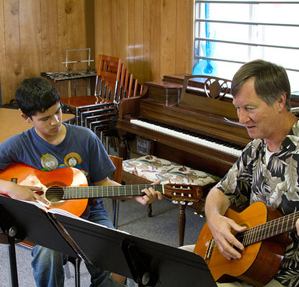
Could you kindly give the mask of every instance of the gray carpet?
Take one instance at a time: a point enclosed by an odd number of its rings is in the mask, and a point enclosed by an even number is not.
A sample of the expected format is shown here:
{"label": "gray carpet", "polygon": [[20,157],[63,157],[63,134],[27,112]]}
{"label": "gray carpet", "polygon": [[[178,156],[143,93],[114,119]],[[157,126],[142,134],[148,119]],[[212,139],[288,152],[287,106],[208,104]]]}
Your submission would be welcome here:
{"label": "gray carpet", "polygon": [[[153,203],[153,217],[148,217],[146,208],[132,200],[120,202],[119,223],[119,229],[128,232],[133,235],[175,247],[178,246],[178,229],[179,207],[166,200]],[[27,287],[34,286],[31,269],[31,259],[30,250],[23,247],[18,246],[16,247],[18,270],[18,279],[20,287]],[[186,210],[186,217],[185,244],[191,244],[195,242],[203,222],[203,219],[199,216],[194,214],[192,208]],[[11,286],[10,277],[8,251],[8,245],[0,245],[0,287],[6,287]],[[66,274],[65,287],[74,286],[74,268],[69,262],[65,269]],[[81,264],[81,287],[89,286],[89,276],[84,264]],[[112,209],[111,200],[105,200],[106,206],[112,216]]]}

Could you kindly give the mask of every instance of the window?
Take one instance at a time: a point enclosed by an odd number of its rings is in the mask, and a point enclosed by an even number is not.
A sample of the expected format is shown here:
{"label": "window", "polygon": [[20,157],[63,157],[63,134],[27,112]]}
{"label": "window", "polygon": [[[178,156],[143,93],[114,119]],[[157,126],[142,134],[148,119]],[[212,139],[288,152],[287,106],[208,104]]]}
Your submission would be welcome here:
{"label": "window", "polygon": [[208,74],[228,79],[231,79],[234,74],[243,63],[256,59],[263,59],[281,65],[286,68],[291,84],[292,93],[299,93],[299,1],[245,1],[241,0],[229,1],[221,0],[217,1],[211,0],[195,0],[194,59],[193,74]]}

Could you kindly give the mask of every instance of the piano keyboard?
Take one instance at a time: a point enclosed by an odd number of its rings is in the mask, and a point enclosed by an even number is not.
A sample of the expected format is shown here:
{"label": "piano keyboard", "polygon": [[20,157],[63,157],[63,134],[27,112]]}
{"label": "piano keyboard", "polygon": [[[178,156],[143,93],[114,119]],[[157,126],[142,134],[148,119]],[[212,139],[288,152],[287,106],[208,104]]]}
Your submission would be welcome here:
{"label": "piano keyboard", "polygon": [[217,143],[213,141],[207,140],[199,137],[193,136],[183,132],[179,132],[159,125],[154,124],[144,121],[136,119],[131,119],[130,122],[132,124],[138,126],[161,133],[166,135],[193,143],[197,145],[199,145],[207,147],[215,150],[220,151],[233,156],[238,157],[240,156],[242,151],[241,148],[239,149],[232,147],[227,146],[223,144]]}

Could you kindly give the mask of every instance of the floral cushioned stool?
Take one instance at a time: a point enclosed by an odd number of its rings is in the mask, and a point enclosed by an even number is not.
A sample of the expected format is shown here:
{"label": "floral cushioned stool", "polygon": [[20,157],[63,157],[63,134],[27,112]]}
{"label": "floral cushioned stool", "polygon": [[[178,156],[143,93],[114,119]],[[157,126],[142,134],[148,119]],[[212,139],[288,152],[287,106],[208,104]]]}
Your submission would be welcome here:
{"label": "floral cushioned stool", "polygon": [[192,204],[198,214],[203,214],[203,208],[205,196],[211,187],[218,181],[217,177],[202,171],[197,170],[151,155],[147,155],[137,158],[129,159],[123,161],[123,175],[122,177],[125,184],[131,184],[146,183],[159,182],[162,184],[175,184],[194,185],[198,186],[200,190],[199,194],[194,195],[189,202],[184,197],[184,201],[180,202],[179,207],[180,211],[179,220],[179,246],[183,245],[185,228],[185,210],[186,206]]}

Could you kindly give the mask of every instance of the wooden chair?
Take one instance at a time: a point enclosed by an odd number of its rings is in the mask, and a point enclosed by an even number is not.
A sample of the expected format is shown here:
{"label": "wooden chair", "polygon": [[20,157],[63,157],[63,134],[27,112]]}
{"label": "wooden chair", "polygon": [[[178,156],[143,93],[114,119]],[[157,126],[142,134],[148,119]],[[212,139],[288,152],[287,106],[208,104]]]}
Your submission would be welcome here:
{"label": "wooden chair", "polygon": [[123,99],[125,98],[129,98],[138,96],[142,95],[143,91],[143,85],[138,82],[138,79],[134,78],[134,75],[129,73],[124,64],[122,66],[118,91],[117,97],[119,102]]}
{"label": "wooden chair", "polygon": [[104,144],[109,154],[110,152],[109,147],[115,147],[116,150],[119,145],[119,136],[116,128],[116,124],[118,116],[118,111],[119,103],[125,98],[141,96],[144,90],[142,85],[134,78],[133,74],[130,74],[124,63],[119,58],[105,55],[98,55],[96,59],[96,76],[94,97],[90,96],[79,96],[68,98],[62,102],[67,106],[76,114],[76,123],[82,125],[82,123],[78,121],[79,115],[86,107],[90,110],[96,110],[98,105],[109,103],[114,104],[117,111],[115,117],[112,117],[110,122],[108,122],[104,125],[98,123],[96,119],[94,124],[97,124],[99,128],[96,130]]}
{"label": "wooden chair", "polygon": [[95,96],[98,96],[103,99],[110,101],[114,101],[117,94],[117,90],[119,83],[122,68],[123,64],[121,60],[117,57],[115,57],[104,55],[97,55],[96,75],[97,73],[96,79]]}
{"label": "wooden chair", "polygon": [[72,96],[68,98],[62,98],[62,103],[70,107],[70,110],[73,110],[77,107],[87,105],[97,104],[103,101],[113,101],[118,83],[122,66],[122,62],[119,58],[105,55],[98,55],[96,59],[96,75],[94,91],[94,97],[89,95],[82,95]]}
{"label": "wooden chair", "polygon": [[96,76],[94,92],[94,97],[90,96],[82,95],[78,96],[74,96],[67,98],[62,98],[62,103],[66,105],[66,106],[70,106],[70,110],[74,110],[76,107],[80,106],[96,104],[102,102],[113,102],[119,104],[122,98],[134,97],[142,94],[143,90],[143,85],[140,84],[128,70],[126,66],[120,58],[101,54],[97,56],[96,61]]}
{"label": "wooden chair", "polygon": [[115,181],[121,184],[122,182],[122,163],[123,159],[120,157],[115,155],[111,155],[109,156],[111,160],[115,166],[116,169],[112,177],[114,181]]}

